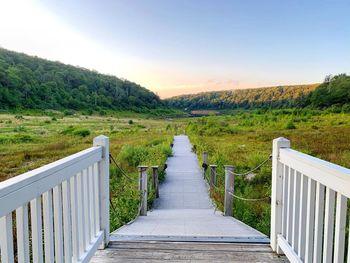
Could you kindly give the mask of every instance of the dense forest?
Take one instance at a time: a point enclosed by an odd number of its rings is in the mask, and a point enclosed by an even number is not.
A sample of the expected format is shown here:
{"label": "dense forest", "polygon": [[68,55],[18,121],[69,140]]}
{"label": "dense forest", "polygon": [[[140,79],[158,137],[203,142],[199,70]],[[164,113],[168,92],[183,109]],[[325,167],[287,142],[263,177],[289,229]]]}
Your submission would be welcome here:
{"label": "dense forest", "polygon": [[295,107],[300,108],[305,107],[309,107],[322,109],[331,107],[339,111],[350,112],[350,76],[346,74],[333,75],[327,76],[322,84],[318,84],[291,86],[284,86],[261,88],[223,91],[207,92],[189,95],[182,95],[167,99],[166,102],[170,107],[189,110],[202,109],[240,109],[263,108],[267,109],[276,108],[291,108]]}
{"label": "dense forest", "polygon": [[10,51],[0,48],[0,110],[17,109],[50,109],[61,110],[65,109],[80,110],[99,110],[103,109],[118,110],[135,110],[156,108],[162,106],[163,104],[159,97],[150,91],[136,84],[126,80],[122,80],[113,76],[100,74],[94,71],[50,61]]}
{"label": "dense forest", "polygon": [[350,76],[345,74],[338,74],[340,75],[332,76],[330,75],[326,77],[323,83],[311,94],[310,103],[313,107],[322,108],[326,108],[331,106],[336,107],[341,107],[347,111],[350,111]]}
{"label": "dense forest", "polygon": [[280,108],[303,107],[309,103],[311,94],[320,84],[313,84],[311,85],[287,86],[270,87],[264,88],[246,89],[222,91],[206,92],[195,94],[177,96],[166,100],[167,104],[171,107],[190,110],[197,109],[232,109],[241,108],[245,109],[256,108]]}

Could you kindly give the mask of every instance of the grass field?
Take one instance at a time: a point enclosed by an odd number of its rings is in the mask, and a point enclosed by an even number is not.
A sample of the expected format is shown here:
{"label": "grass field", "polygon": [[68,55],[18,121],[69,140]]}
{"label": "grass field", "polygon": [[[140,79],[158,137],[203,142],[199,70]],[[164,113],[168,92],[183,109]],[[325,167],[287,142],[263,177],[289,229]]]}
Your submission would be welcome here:
{"label": "grass field", "polygon": [[[229,116],[202,117],[189,122],[186,129],[193,144],[195,144],[200,162],[204,151],[209,152],[209,164],[218,164],[218,184],[219,190],[212,193],[217,206],[222,210],[224,199],[224,164],[235,165],[237,173],[244,173],[264,161],[271,153],[273,139],[281,136],[290,139],[292,148],[346,167],[350,167],[350,114],[335,113],[307,110],[275,110],[271,112],[267,111],[237,112]],[[266,234],[270,232],[270,204],[268,200],[255,202],[236,200],[234,202],[234,216],[244,222]],[[246,198],[260,198],[269,197],[271,193],[271,162],[269,162],[254,174],[256,176],[250,180],[236,175],[235,190],[236,195]]]}
{"label": "grass field", "polygon": [[[170,144],[174,135],[182,124],[178,121],[159,119],[149,119],[141,115],[131,115],[127,117],[108,117],[79,115],[65,116],[59,113],[55,113],[50,116],[37,116],[6,114],[0,114],[0,182],[9,178],[51,162],[92,146],[93,137],[103,134],[110,138],[110,151],[125,172],[132,178],[132,182],[128,181],[115,166],[111,163],[111,198],[112,202],[111,217],[111,228],[114,229],[133,219],[137,213],[139,200],[137,166],[141,164],[150,165],[159,165],[163,169],[166,158],[171,154]],[[154,195],[151,191],[148,200],[151,205]],[[161,171],[160,176],[164,178],[164,172]]]}
{"label": "grass field", "polygon": [[[141,164],[163,166],[166,159],[171,153],[170,145],[173,135],[186,132],[197,149],[200,162],[203,151],[208,151],[210,163],[218,165],[218,184],[219,190],[212,194],[217,205],[221,210],[223,206],[224,175],[223,164],[234,164],[238,173],[246,171],[255,166],[267,158],[271,152],[272,139],[282,136],[290,139],[293,148],[314,156],[348,167],[350,166],[350,114],[303,110],[275,110],[270,112],[266,111],[236,111],[229,115],[178,119],[153,118],[132,114],[126,116],[102,116],[72,115],[66,116],[58,112],[51,112],[44,115],[30,115],[0,114],[0,181],[33,169],[83,149],[90,147],[95,136],[102,134],[110,137],[110,152],[131,178],[131,182],[117,169],[111,163],[111,228],[115,229],[135,217],[138,207],[139,194],[137,190],[138,179],[137,166]],[[250,202],[235,200],[234,207],[234,216],[268,235],[270,227],[270,206],[268,201]],[[270,193],[271,171],[271,162],[257,172],[251,181],[237,176],[235,183],[236,194],[248,198],[268,197]],[[148,200],[151,205],[155,195],[151,192]]]}

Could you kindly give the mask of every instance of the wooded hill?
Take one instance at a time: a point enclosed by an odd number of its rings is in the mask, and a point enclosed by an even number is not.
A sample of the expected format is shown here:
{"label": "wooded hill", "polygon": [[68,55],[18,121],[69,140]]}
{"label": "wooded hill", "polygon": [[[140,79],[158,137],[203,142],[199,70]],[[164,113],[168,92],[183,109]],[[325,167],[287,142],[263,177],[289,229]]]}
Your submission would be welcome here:
{"label": "wooded hill", "polygon": [[164,105],[157,95],[135,83],[112,76],[85,69],[26,55],[21,53],[17,53],[0,48],[0,110],[17,109],[52,109],[61,110],[65,109],[82,110],[99,110],[103,109],[116,110],[136,110],[157,108]]}
{"label": "wooded hill", "polygon": [[245,109],[254,108],[279,108],[302,107],[308,104],[310,99],[311,93],[321,84],[313,84],[309,85],[283,86],[260,88],[222,91],[205,92],[196,94],[176,96],[165,100],[168,106],[176,108],[192,110],[195,109],[232,109],[241,108]]}

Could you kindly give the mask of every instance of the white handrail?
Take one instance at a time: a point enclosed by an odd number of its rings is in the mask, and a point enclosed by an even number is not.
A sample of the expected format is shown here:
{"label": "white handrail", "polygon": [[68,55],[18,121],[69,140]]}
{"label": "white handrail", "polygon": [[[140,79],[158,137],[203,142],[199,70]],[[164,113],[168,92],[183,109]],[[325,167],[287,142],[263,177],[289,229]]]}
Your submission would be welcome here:
{"label": "white handrail", "polygon": [[[347,200],[350,196],[350,170],[340,166],[311,156],[294,150],[290,149],[290,142],[284,138],[278,138],[273,141],[272,193],[271,208],[271,246],[274,251],[285,254],[291,262],[344,262],[345,252],[345,241],[347,206]],[[348,263],[350,259],[350,242],[348,248]]]}
{"label": "white handrail", "polygon": [[[30,262],[30,257],[33,262],[51,261],[62,262],[88,262],[98,247],[105,247],[109,240],[109,142],[107,137],[99,136],[94,139],[93,147],[67,157],[0,183],[0,246],[1,262],[13,262],[17,255],[19,262]],[[17,254],[14,254],[13,236],[17,241]],[[13,231],[13,222],[16,222],[16,232]],[[16,212],[15,219],[12,212]],[[30,216],[28,213],[30,207]]]}

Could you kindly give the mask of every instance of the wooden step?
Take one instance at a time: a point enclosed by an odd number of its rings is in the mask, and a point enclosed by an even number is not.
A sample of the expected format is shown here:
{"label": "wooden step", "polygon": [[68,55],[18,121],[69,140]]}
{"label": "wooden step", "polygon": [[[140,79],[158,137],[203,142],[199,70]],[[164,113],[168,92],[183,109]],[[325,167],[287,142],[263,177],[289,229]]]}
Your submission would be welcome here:
{"label": "wooden step", "polygon": [[126,241],[121,242],[113,241],[109,245],[105,250],[99,250],[93,258],[91,262],[99,263],[102,262],[158,262],[162,261],[171,262],[289,262],[286,258],[273,253],[269,245],[265,244],[227,243],[215,243],[193,242],[176,242],[142,241]]}

